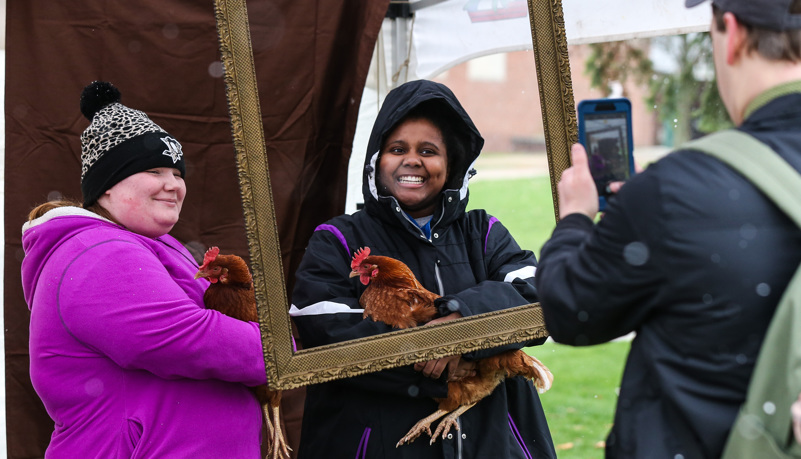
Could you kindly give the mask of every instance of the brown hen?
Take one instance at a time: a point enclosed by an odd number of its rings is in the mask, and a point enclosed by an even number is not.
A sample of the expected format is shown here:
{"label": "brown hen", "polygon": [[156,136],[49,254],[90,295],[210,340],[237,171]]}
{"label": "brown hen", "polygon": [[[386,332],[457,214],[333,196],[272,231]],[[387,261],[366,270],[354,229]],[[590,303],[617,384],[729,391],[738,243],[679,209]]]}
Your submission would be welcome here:
{"label": "brown hen", "polygon": [[[364,317],[383,322],[396,328],[408,328],[427,323],[438,314],[433,301],[440,296],[425,289],[406,265],[398,260],[383,256],[370,255],[370,249],[366,247],[356,252],[352,260],[350,277],[357,277],[367,287],[358,301],[364,309]],[[520,350],[511,350],[477,361],[476,375],[455,381],[448,381],[448,398],[437,398],[438,410],[422,419],[398,442],[396,446],[412,442],[425,431],[431,438],[430,443],[435,442],[438,435],[444,439],[451,428],[459,429],[457,418],[489,394],[506,378],[521,376],[532,379],[541,393],[552,387],[553,375],[540,361]],[[445,416],[432,434],[430,427],[431,422]]]}
{"label": "brown hen", "polygon": [[370,318],[375,321],[380,321],[399,329],[409,328],[426,323],[438,314],[433,300],[440,297],[424,288],[405,264],[393,258],[382,256],[370,256],[370,250],[368,246],[355,253],[351,265],[351,277],[359,276],[360,282],[368,286],[358,301],[364,309],[364,318]]}
{"label": "brown hen", "polygon": [[[258,315],[252,276],[245,261],[241,257],[234,255],[220,255],[218,247],[212,247],[205,254],[203,262],[194,278],[207,278],[211,283],[204,295],[204,302],[207,309],[214,309],[226,315],[243,321],[258,322]],[[274,459],[289,458],[289,448],[282,432],[280,420],[280,411],[281,391],[270,390],[266,384],[252,388],[262,408],[269,433],[268,444],[268,458]]]}

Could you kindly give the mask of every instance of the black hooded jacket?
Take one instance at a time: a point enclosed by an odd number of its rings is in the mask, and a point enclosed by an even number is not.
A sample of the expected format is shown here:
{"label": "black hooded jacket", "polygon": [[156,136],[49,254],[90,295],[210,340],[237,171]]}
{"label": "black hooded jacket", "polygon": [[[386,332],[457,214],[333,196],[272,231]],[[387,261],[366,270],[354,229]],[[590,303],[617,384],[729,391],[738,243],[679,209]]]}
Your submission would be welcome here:
{"label": "black hooded jacket", "polygon": [[[537,281],[548,331],[557,342],[588,346],[606,341],[636,331],[622,380],[613,429],[607,442],[606,458],[720,458],[731,427],[743,401],[760,347],[780,298],[801,259],[801,230],[745,178],[712,156],[686,149],[670,154],[631,179],[610,202],[603,219],[595,227],[588,217],[574,213],[563,218],[542,250]],[[801,172],[801,82],[797,82],[749,115],[739,129],[772,147],[793,168]]]}
{"label": "black hooded jacket", "polygon": [[[467,179],[484,143],[482,137],[451,91],[443,85],[428,81],[414,81],[403,85],[389,93],[377,117],[368,146],[363,183],[365,209],[335,218],[316,228],[296,275],[291,314],[306,348],[390,332],[389,325],[363,318],[358,299],[365,287],[355,278],[349,279],[351,257],[359,247],[370,246],[372,254],[390,256],[406,263],[426,288],[443,296],[443,300],[466,316],[537,302],[533,281],[537,259],[532,252],[521,249],[499,221],[482,210],[467,211]],[[447,381],[429,379],[409,366],[308,387],[302,432],[301,458],[339,457],[420,458],[526,458],[555,457],[553,445],[537,392],[531,382],[519,377],[508,380],[459,419],[461,429],[430,446],[427,437],[396,449],[395,445],[417,421],[434,412],[438,406],[431,398],[447,395]],[[384,138],[415,106],[432,99],[446,105],[454,114],[465,149],[458,154],[448,150],[449,178],[431,222],[430,238],[403,212],[395,197],[378,195],[375,182],[376,165]],[[466,358],[478,358],[510,348],[522,348],[523,344],[475,352]]]}

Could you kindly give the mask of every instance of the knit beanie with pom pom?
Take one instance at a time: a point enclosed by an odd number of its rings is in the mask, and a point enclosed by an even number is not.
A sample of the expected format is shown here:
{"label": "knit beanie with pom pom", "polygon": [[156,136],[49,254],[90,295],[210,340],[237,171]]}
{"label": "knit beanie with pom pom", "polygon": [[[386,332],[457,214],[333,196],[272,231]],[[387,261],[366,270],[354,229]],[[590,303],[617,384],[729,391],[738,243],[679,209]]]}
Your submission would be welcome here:
{"label": "knit beanie with pom pom", "polygon": [[121,105],[121,92],[110,83],[95,81],[85,87],[81,95],[80,104],[81,113],[92,122],[81,135],[82,161],[81,187],[84,207],[92,206],[104,192],[130,175],[159,167],[177,168],[185,177],[185,165],[181,144],[147,117],[146,113]]}

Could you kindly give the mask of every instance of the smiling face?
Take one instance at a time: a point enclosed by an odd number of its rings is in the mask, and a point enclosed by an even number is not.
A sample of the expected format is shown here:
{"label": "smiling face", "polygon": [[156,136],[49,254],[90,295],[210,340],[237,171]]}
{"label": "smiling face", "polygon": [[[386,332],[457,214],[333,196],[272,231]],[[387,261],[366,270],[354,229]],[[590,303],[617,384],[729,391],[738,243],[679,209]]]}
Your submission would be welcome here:
{"label": "smiling face", "polygon": [[186,187],[178,169],[163,167],[150,169],[131,175],[119,182],[109,189],[98,199],[98,203],[111,214],[116,221],[131,231],[150,237],[157,237],[168,233],[177,222],[186,192]]}
{"label": "smiling face", "polygon": [[412,118],[404,121],[389,133],[382,149],[378,169],[378,180],[382,193],[394,196],[406,212],[415,219],[433,214],[440,194],[444,187],[448,176],[447,149],[440,129],[428,120],[420,118]]}

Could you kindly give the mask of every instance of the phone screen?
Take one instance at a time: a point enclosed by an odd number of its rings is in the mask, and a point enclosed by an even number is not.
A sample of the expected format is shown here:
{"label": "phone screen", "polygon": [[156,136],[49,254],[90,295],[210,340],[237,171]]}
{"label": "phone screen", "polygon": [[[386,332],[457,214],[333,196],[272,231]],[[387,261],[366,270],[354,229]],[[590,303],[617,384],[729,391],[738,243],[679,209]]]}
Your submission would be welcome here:
{"label": "phone screen", "polygon": [[630,154],[628,144],[629,133],[626,112],[614,112],[610,113],[588,113],[584,114],[585,147],[587,151],[589,166],[597,188],[599,196],[608,196],[607,186],[610,182],[627,180],[630,176],[631,166],[629,162]]}

